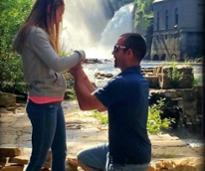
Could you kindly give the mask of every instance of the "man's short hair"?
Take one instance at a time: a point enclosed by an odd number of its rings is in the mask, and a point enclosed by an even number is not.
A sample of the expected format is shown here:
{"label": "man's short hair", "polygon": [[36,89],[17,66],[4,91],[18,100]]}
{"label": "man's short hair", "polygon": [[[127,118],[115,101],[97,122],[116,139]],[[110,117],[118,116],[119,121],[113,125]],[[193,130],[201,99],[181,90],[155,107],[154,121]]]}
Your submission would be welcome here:
{"label": "man's short hair", "polygon": [[136,33],[126,33],[119,36],[125,38],[124,46],[126,46],[128,48],[132,49],[133,53],[138,60],[141,61],[145,55],[146,53],[146,44],[144,39],[140,34]]}

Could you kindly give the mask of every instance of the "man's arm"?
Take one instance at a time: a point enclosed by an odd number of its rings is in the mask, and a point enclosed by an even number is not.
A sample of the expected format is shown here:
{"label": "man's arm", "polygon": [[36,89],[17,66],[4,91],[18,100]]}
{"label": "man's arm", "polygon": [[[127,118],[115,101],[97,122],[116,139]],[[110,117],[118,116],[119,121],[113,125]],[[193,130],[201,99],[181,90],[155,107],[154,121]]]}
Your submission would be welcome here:
{"label": "man's arm", "polygon": [[76,92],[77,97],[80,108],[80,109],[85,110],[89,110],[96,109],[100,111],[102,111],[106,110],[106,107],[99,101],[95,95],[92,95],[92,92],[96,90],[96,89],[93,84],[92,84],[83,70],[81,65],[77,65],[77,66],[71,69],[70,72],[73,76],[75,81],[74,88]]}

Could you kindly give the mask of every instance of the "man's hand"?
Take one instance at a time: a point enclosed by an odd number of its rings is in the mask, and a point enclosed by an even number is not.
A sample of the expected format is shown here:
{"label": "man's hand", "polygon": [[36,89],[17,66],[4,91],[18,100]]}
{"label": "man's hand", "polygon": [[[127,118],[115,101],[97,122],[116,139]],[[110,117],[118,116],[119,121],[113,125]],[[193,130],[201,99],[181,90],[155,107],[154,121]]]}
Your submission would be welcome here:
{"label": "man's hand", "polygon": [[81,63],[80,63],[76,65],[68,71],[75,77],[79,74],[77,73],[79,73],[83,70],[82,67]]}

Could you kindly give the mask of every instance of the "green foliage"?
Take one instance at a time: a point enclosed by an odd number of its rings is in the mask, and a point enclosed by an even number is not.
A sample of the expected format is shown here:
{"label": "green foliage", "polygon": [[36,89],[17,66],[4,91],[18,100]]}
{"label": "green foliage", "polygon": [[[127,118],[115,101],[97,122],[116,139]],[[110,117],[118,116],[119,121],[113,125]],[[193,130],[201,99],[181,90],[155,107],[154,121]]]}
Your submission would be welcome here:
{"label": "green foliage", "polygon": [[193,87],[203,86],[202,85],[203,82],[202,77],[197,77],[199,78],[194,78],[192,84]]}
{"label": "green foliage", "polygon": [[134,0],[134,1],[136,8],[135,12],[134,17],[135,18],[134,25],[138,32],[143,33],[145,33],[150,25],[151,25],[153,16],[153,13],[151,8],[152,6],[153,0],[148,0],[144,1],[140,0]]}
{"label": "green foliage", "polygon": [[1,37],[0,46],[0,87],[1,90],[9,90],[7,91],[18,89],[18,91],[22,91],[22,87],[19,83],[23,81],[22,66],[20,57],[13,52],[12,51],[12,41],[21,24],[24,20],[31,8],[32,2],[32,0],[20,0],[16,1],[10,0],[1,0],[0,3],[0,33]]}
{"label": "green foliage", "polygon": [[162,110],[165,104],[164,105],[164,100],[166,99],[161,98],[163,99],[158,100],[156,104],[153,104],[153,105],[149,107],[148,117],[147,128],[149,133],[152,134],[156,134],[161,132],[162,130],[167,129],[169,128],[172,121],[169,119],[161,119],[160,116],[161,112],[162,114]]}
{"label": "green foliage", "polygon": [[105,125],[108,124],[108,115],[102,112],[100,112],[96,110],[95,110],[91,116],[97,119],[100,123],[101,124]]}
{"label": "green foliage", "polygon": [[74,88],[70,88],[66,90],[64,98],[66,100],[76,100],[76,94]]}
{"label": "green foliage", "polygon": [[170,79],[170,83],[173,88],[177,88],[179,84],[182,79],[183,76],[181,72],[179,72],[178,68],[177,70],[177,66],[176,62],[174,62],[171,64],[171,68],[168,72],[168,78]]}

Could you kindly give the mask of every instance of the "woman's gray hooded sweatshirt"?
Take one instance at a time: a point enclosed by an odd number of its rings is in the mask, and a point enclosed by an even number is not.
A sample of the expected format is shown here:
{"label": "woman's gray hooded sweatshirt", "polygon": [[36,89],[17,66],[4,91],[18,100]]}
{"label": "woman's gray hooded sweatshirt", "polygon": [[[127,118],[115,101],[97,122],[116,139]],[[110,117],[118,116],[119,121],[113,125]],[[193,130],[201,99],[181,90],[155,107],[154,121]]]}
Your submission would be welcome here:
{"label": "woman's gray hooded sweatshirt", "polygon": [[85,56],[78,53],[74,53],[68,57],[61,57],[56,53],[51,44],[49,40],[48,34],[42,29],[38,27],[33,26],[29,31],[25,44],[25,46],[22,51],[21,55],[23,60],[23,66],[25,79],[28,84],[29,90],[29,96],[36,96],[59,97],[63,97],[66,89],[66,85],[65,80],[62,74],[63,71],[67,71],[74,66],[80,62]]}

